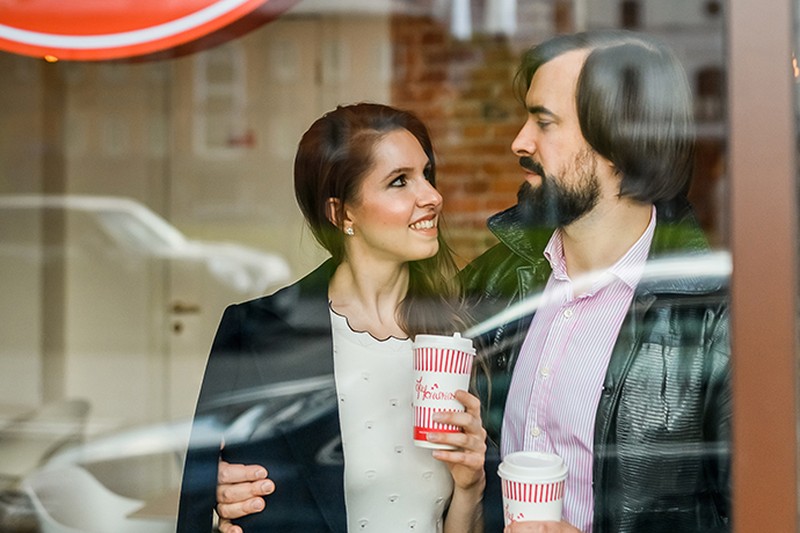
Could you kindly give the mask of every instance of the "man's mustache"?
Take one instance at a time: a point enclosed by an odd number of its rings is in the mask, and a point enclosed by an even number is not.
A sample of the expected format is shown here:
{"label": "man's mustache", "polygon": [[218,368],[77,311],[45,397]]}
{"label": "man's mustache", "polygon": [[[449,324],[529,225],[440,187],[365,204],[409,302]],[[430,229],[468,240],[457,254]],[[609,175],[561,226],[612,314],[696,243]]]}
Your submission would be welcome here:
{"label": "man's mustache", "polygon": [[538,175],[543,178],[545,178],[545,172],[542,166],[531,158],[527,156],[522,156],[519,160],[519,164],[525,169]]}

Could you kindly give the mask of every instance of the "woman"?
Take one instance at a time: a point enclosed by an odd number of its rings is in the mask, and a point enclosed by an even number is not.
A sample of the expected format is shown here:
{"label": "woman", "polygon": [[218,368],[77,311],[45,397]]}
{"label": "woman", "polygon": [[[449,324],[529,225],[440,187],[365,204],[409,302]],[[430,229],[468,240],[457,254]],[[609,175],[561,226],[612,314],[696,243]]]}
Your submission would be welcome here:
{"label": "woman", "polygon": [[[375,103],[340,107],[318,119],[302,137],[295,160],[295,193],[301,209],[316,239],[329,251],[332,257],[305,278],[273,295],[227,308],[210,352],[185,467],[178,520],[178,532],[210,531],[219,461],[266,465],[276,486],[264,512],[243,518],[240,524],[245,531],[442,531],[465,532],[478,528],[484,478],[485,433],[481,426],[479,400],[464,390],[457,393],[467,412],[442,415],[441,422],[462,427],[463,433],[438,433],[430,439],[459,447],[456,451],[433,451],[413,446],[411,340],[416,333],[452,333],[462,329],[454,262],[438,230],[442,200],[435,188],[435,160],[426,128],[414,115]],[[317,390],[277,413],[277,396],[264,403],[264,385],[291,381],[294,387]],[[327,394],[318,377],[334,375],[335,393]],[[254,431],[252,421],[262,409],[268,417]]]}

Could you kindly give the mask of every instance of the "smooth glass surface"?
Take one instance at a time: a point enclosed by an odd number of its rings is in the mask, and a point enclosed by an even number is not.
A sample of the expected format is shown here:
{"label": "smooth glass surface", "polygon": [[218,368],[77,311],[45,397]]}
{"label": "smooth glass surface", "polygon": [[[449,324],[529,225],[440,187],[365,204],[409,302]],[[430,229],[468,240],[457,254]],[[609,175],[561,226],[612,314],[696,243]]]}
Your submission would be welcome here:
{"label": "smooth glass surface", "polygon": [[[0,53],[0,328],[0,424],[44,445],[22,473],[3,465],[21,463],[25,445],[6,450],[0,437],[0,479],[11,489],[44,465],[81,464],[101,486],[84,505],[89,514],[113,500],[105,531],[116,531],[112,521],[141,521],[145,532],[174,528],[175,507],[188,431],[209,348],[225,305],[272,292],[307,273],[326,257],[306,229],[293,197],[292,166],[298,139],[314,119],[341,103],[381,101],[417,112],[430,126],[438,159],[439,189],[444,198],[448,235],[462,267],[497,241],[484,226],[487,217],[514,204],[522,175],[509,145],[526,118],[510,84],[522,50],[556,33],[596,28],[631,28],[653,34],[672,46],[686,69],[694,95],[698,135],[694,180],[688,195],[709,241],[728,264],[729,230],[724,25],[723,3],[713,0],[505,0],[374,2],[370,0],[301,1],[277,20],[202,52],[156,61],[58,62]],[[286,416],[330,387],[327,382],[273,388],[261,393],[279,416]],[[68,517],[80,529],[96,518],[88,515]],[[63,408],[73,398],[81,400],[80,408]],[[117,505],[116,495],[133,501]],[[37,423],[44,411],[48,424]]]}

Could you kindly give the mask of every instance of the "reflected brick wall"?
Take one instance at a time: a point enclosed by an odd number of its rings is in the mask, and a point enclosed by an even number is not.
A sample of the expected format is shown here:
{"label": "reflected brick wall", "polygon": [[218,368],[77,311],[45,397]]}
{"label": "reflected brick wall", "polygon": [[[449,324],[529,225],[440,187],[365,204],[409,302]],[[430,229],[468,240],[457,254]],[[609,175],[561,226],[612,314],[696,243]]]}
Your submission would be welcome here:
{"label": "reflected brick wall", "polygon": [[496,241],[485,227],[487,216],[514,204],[521,177],[517,162],[510,150],[510,144],[524,120],[524,111],[511,92],[511,82],[518,60],[518,53],[512,51],[506,39],[498,37],[476,36],[468,41],[456,41],[438,21],[428,17],[397,16],[392,19],[391,27],[394,56],[394,71],[392,83],[392,104],[416,112],[431,129],[438,164],[437,177],[440,190],[444,198],[449,240],[462,264],[471,260]]}
{"label": "reflected brick wall", "polygon": [[[391,20],[391,35],[393,54],[392,104],[415,112],[425,121],[431,131],[438,160],[438,184],[444,198],[449,240],[457,255],[460,264],[464,264],[496,242],[485,226],[486,217],[514,204],[522,176],[515,158],[510,150],[510,144],[525,119],[524,110],[513,94],[511,84],[521,52],[533,43],[548,37],[553,31],[567,31],[566,22],[570,17],[557,7],[545,12],[543,3],[530,2],[527,8],[540,10],[536,17],[526,16],[519,19],[542,21],[539,27],[519,28],[512,39],[475,33],[470,40],[460,41],[450,36],[448,29],[440,20],[427,16],[394,15]],[[720,221],[721,199],[719,158],[723,152],[722,139],[700,135],[694,179],[690,195],[700,222],[714,245],[724,244],[726,237]],[[699,122],[708,121],[700,113]]]}

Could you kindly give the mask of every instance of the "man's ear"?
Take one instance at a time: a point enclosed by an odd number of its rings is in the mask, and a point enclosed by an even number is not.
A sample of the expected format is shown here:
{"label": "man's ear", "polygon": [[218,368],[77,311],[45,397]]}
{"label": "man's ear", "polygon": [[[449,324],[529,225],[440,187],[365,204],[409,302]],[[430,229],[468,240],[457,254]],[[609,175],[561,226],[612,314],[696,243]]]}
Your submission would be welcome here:
{"label": "man's ear", "polygon": [[337,227],[341,227],[339,219],[339,211],[341,204],[340,199],[331,197],[327,199],[326,204],[326,214],[328,219],[333,225]]}
{"label": "man's ear", "polygon": [[597,161],[598,169],[599,171],[603,167],[605,167],[611,176],[621,179],[622,175],[616,165],[610,160],[600,155],[595,151],[593,150]]}

